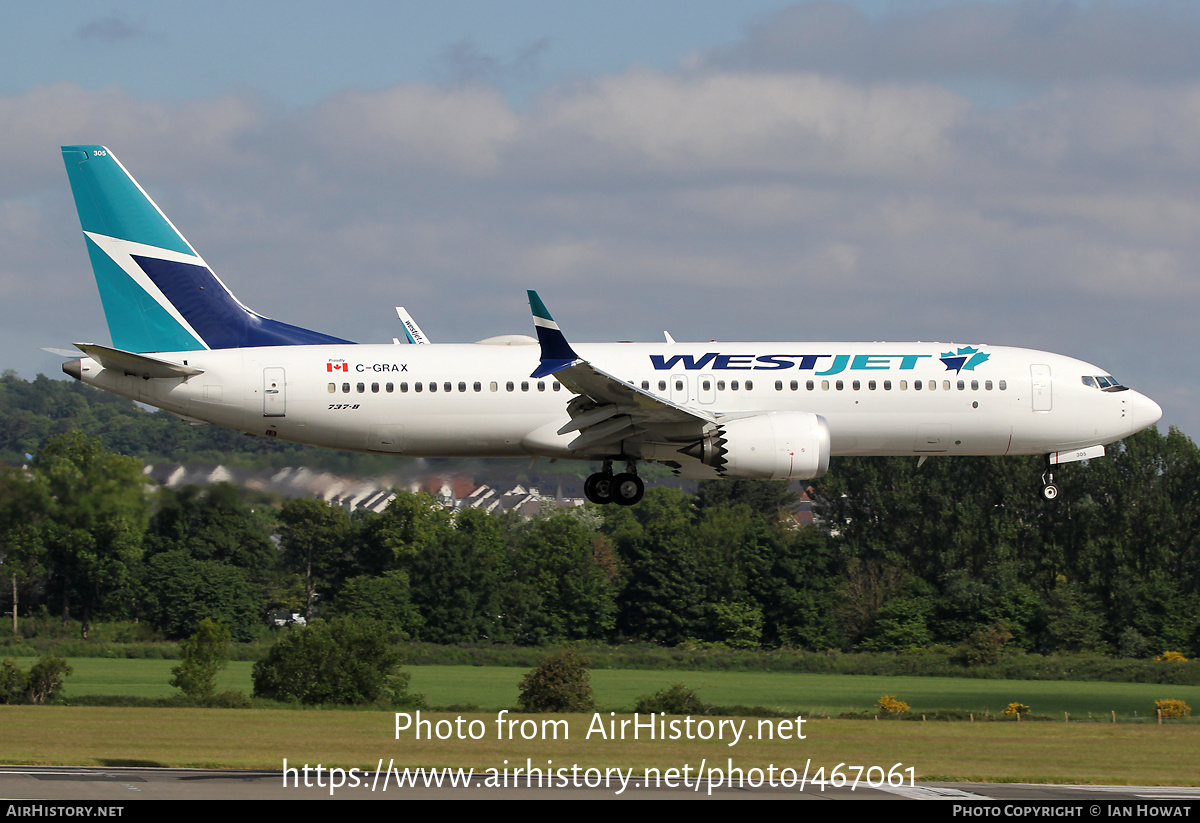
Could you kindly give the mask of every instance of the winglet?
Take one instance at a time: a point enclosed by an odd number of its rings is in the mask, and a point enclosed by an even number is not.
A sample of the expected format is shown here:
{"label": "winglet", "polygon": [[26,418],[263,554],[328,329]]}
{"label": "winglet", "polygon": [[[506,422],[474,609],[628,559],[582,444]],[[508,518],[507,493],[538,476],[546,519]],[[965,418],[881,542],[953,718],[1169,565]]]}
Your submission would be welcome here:
{"label": "winglet", "polygon": [[431,342],[404,307],[395,307],[398,317],[403,325],[405,334],[410,344],[429,344]]}
{"label": "winglet", "polygon": [[541,349],[541,364],[530,377],[541,378],[561,370],[580,360],[553,319],[534,289],[527,292],[537,335]]}

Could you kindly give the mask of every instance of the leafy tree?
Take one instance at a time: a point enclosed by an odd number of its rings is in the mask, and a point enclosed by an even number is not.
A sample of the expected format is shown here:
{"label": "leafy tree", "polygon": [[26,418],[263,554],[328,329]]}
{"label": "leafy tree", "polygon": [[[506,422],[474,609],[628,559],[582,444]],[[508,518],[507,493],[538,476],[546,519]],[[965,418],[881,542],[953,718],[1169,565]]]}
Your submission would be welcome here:
{"label": "leafy tree", "polygon": [[845,645],[845,638],[838,628],[834,594],[842,564],[827,535],[816,526],[794,527],[775,525],[765,562],[755,563],[749,571],[748,593],[761,607],[763,614],[763,643],[769,645],[785,644],[812,649],[840,648]]}
{"label": "leafy tree", "polygon": [[697,494],[697,506],[702,509],[718,506],[744,504],[750,507],[755,513],[773,520],[778,518],[781,510],[788,508],[796,503],[797,497],[790,487],[790,481],[784,480],[708,480],[699,482]]}
{"label": "leafy tree", "polygon": [[411,560],[412,596],[424,619],[423,639],[434,643],[493,642],[539,643],[547,640],[546,620],[537,594],[531,587],[513,579],[508,562],[506,541],[500,519],[477,509],[458,512],[454,529],[449,530],[437,541],[429,544]]}
{"label": "leafy tree", "polygon": [[401,655],[392,647],[397,638],[386,626],[375,622],[336,618],[329,621],[317,619],[302,627],[291,627],[253,668],[254,696],[310,704],[354,704],[385,703],[395,705],[421,699],[407,694],[409,675],[400,671]]}
{"label": "leafy tree", "polygon": [[398,490],[396,496],[380,514],[364,514],[354,560],[359,574],[379,575],[390,570],[408,568],[413,560],[423,552],[444,540],[451,530],[449,513],[427,494],[416,494]]}
{"label": "leafy tree", "polygon": [[72,669],[67,662],[56,654],[51,653],[38,658],[28,674],[26,687],[28,703],[41,704],[52,701],[61,693],[64,679],[72,673]]}
{"label": "leafy tree", "polygon": [[960,647],[955,657],[968,666],[991,665],[998,664],[1001,660],[1003,648],[1012,638],[1012,634],[1002,621],[987,629],[981,629],[973,633]]}
{"label": "leafy tree", "polygon": [[718,639],[733,648],[748,649],[757,648],[761,642],[763,627],[763,615],[762,610],[748,603],[736,601],[732,602],[723,599],[711,607],[715,617],[714,621]]}
{"label": "leafy tree", "polygon": [[195,632],[205,619],[215,620],[228,627],[237,641],[242,642],[252,639],[265,614],[263,587],[254,583],[246,570],[217,561],[196,559],[184,551],[169,551],[152,556],[143,566],[140,576],[140,612],[150,624],[162,631],[170,639],[182,639]]}
{"label": "leafy tree", "polygon": [[939,615],[935,619],[942,637],[948,640],[961,639],[970,646],[981,632],[985,635],[998,625],[1003,625],[1009,633],[1007,641],[1027,651],[1033,648],[1045,611],[1043,600],[1033,585],[1022,577],[1022,564],[1012,559],[990,561],[977,575],[961,569],[942,575],[940,583]]}
{"label": "leafy tree", "polygon": [[159,490],[156,510],[151,518],[146,536],[145,546],[147,555],[168,551],[183,550],[197,559],[219,561],[244,569],[260,580],[278,566],[277,552],[271,540],[273,523],[247,503],[246,492],[230,483],[222,482],[203,489],[193,486],[177,491],[165,488]]}
{"label": "leafy tree", "polygon": [[12,597],[12,634],[17,635],[20,585],[43,573],[44,554],[43,529],[50,503],[45,484],[36,476],[24,471],[0,467],[0,575],[8,579]]}
{"label": "leafy tree", "polygon": [[0,661],[0,704],[11,704],[24,700],[28,676],[17,667],[14,660],[6,658]]}
{"label": "leafy tree", "polygon": [[209,699],[215,694],[217,674],[227,665],[231,636],[229,629],[207,618],[202,621],[194,634],[180,643],[182,654],[182,663],[172,668],[173,678],[169,684],[180,689],[186,696],[202,700]]}
{"label": "leafy tree", "polygon": [[330,505],[320,500],[302,498],[285,501],[279,515],[279,535],[286,565],[303,579],[306,599],[305,616],[311,617],[317,594],[317,589],[333,578],[352,532],[349,516],[342,508]]}
{"label": "leafy tree", "polygon": [[1085,593],[1082,586],[1068,581],[1060,576],[1058,584],[1050,593],[1047,599],[1046,626],[1043,633],[1042,645],[1045,651],[1052,652],[1066,651],[1076,652],[1096,649],[1100,636],[1102,619],[1090,598]]}
{"label": "leafy tree", "polygon": [[91,614],[106,595],[129,582],[130,566],[141,556],[141,541],[150,511],[141,462],[108,451],[97,441],[76,433],[52,438],[34,457],[34,470],[46,484],[50,502],[43,537],[50,565],[62,597],[64,626],[70,615],[69,603],[72,596],[81,604],[81,635],[86,638]]}
{"label": "leafy tree", "polygon": [[589,662],[570,650],[550,655],[544,659],[540,666],[529,672],[521,681],[518,703],[522,711],[531,713],[548,712],[583,712],[593,708],[592,689],[590,685],[590,675],[586,667]]}
{"label": "leafy tree", "polygon": [[28,673],[22,672],[11,658],[0,661],[0,704],[9,704],[19,702],[34,704],[41,704],[54,700],[61,692],[64,678],[71,674],[72,670],[65,660],[56,654],[52,653],[39,658]]}
{"label": "leafy tree", "polygon": [[328,609],[329,614],[376,621],[391,626],[398,635],[405,639],[416,637],[423,622],[420,612],[412,602],[408,573],[402,570],[391,570],[378,577],[363,575],[352,578],[343,585]]}
{"label": "leafy tree", "polygon": [[624,635],[672,645],[706,634],[705,587],[693,541],[692,523],[694,512],[691,498],[676,489],[656,488],[648,490],[641,504],[634,507],[607,507],[604,529],[621,558],[624,586],[618,598],[619,609],[618,627]]}
{"label": "leafy tree", "polygon": [[706,603],[722,601],[750,601],[749,588],[752,580],[760,575],[764,564],[768,564],[770,555],[774,549],[773,540],[776,517],[761,515],[743,503],[721,505],[700,510],[698,519],[689,527],[691,550],[695,554]]}
{"label": "leafy tree", "polygon": [[513,564],[517,580],[527,583],[540,599],[541,606],[551,622],[553,637],[573,639],[602,639],[608,637],[615,625],[616,609],[614,580],[597,559],[593,531],[577,518],[565,513],[558,513],[545,518],[531,521],[516,530]]}
{"label": "leafy tree", "polygon": [[1122,657],[1141,659],[1149,658],[1151,651],[1151,646],[1148,640],[1134,628],[1131,626],[1124,629],[1120,634],[1117,652]]}
{"label": "leafy tree", "polygon": [[896,596],[911,579],[904,571],[893,564],[879,559],[865,560],[859,557],[851,557],[846,562],[838,586],[838,616],[842,629],[849,638],[856,642],[867,635],[886,602]]}
{"label": "leafy tree", "polygon": [[921,648],[932,645],[933,637],[928,626],[935,602],[930,595],[916,593],[925,587],[914,584],[912,592],[893,598],[883,605],[877,614],[869,635],[860,646],[866,651],[901,651]]}

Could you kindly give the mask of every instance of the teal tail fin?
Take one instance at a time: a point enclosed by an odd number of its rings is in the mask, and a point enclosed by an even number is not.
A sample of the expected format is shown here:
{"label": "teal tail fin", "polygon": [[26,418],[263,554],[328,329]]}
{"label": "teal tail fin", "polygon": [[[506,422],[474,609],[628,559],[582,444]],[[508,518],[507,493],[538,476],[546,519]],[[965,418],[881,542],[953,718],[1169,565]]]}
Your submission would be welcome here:
{"label": "teal tail fin", "polygon": [[352,342],[269,319],[257,314],[238,301],[113,154],[103,145],[62,146],[62,153],[114,347],[131,353]]}

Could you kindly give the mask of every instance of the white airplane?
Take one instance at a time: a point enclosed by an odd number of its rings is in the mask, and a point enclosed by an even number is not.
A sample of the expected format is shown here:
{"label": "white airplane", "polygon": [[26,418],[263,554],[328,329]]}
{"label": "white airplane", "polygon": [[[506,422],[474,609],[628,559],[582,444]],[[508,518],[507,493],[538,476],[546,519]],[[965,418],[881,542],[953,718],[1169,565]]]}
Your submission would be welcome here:
{"label": "white airplane", "polygon": [[587,479],[584,492],[591,502],[631,505],[643,497],[638,461],[660,461],[687,478],[812,479],[826,473],[831,455],[1049,455],[1042,495],[1054,499],[1053,465],[1103,456],[1104,446],[1156,423],[1161,407],[1095,366],[1061,355],[1010,347],[925,343],[766,342],[756,343],[626,343],[571,346],[535,292],[528,292],[537,338],[514,334],[467,344],[358,344],[263,317],[239,302],[108,149],[101,146],[67,146],[62,150],[113,344],[76,343],[86,356],[64,363],[63,372],[83,382],[187,418],[270,437],[344,450],[426,457],[538,456],[601,461],[604,468]]}

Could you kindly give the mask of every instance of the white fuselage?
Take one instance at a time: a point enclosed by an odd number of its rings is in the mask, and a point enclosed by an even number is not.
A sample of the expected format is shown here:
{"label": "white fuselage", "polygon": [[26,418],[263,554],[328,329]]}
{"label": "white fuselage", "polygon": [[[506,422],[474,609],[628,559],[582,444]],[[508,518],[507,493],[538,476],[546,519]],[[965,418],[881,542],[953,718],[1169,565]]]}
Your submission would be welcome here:
{"label": "white fuselage", "polygon": [[[763,411],[813,412],[827,420],[833,455],[973,455],[1044,454],[1110,443],[1154,423],[1162,413],[1157,404],[1133,390],[1103,391],[1081,379],[1106,372],[1083,361],[1035,350],[981,346],[988,357],[972,369],[948,367],[941,357],[951,345],[922,343],[712,343],[577,345],[579,356],[601,369],[682,406],[727,419]],[[336,345],[269,347],[163,353],[157,356],[205,370],[193,377],[144,379],[103,368],[92,358],[83,358],[81,380],[101,388],[190,418],[265,436],[338,449],[420,456],[542,456],[586,458],[619,455],[572,451],[565,447],[575,435],[558,435],[573,395],[551,377],[540,380],[529,377],[540,361],[538,345],[439,344],[435,345]],[[675,447],[642,444],[629,457],[661,459]]]}

